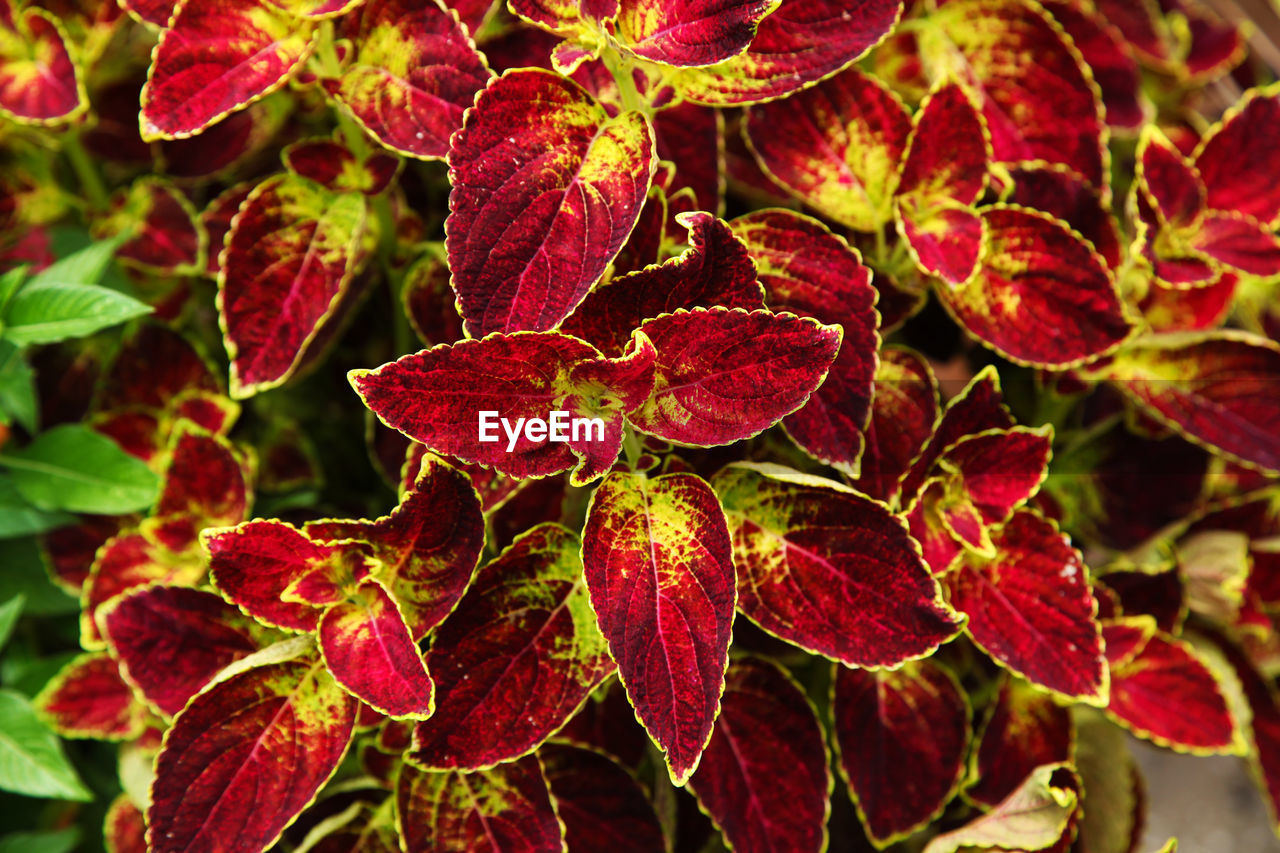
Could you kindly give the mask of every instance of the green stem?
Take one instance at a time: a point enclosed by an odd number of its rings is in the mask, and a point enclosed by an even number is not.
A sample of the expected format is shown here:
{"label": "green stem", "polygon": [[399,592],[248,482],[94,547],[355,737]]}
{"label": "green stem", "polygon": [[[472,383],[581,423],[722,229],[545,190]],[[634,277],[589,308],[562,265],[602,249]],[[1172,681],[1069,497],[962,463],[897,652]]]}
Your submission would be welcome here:
{"label": "green stem", "polygon": [[82,191],[90,204],[91,208],[101,209],[106,207],[109,195],[100,174],[85,150],[76,132],[72,132],[63,137],[63,149],[73,170],[76,174]]}
{"label": "green stem", "polygon": [[640,440],[636,433],[629,427],[624,427],[623,448],[627,463],[632,470],[636,469],[643,451]]}
{"label": "green stem", "polygon": [[601,60],[613,77],[618,88],[623,108],[629,111],[637,111],[650,117],[653,111],[651,106],[639,93],[633,74],[634,63],[629,58],[622,54],[611,45],[605,45],[601,52]]}

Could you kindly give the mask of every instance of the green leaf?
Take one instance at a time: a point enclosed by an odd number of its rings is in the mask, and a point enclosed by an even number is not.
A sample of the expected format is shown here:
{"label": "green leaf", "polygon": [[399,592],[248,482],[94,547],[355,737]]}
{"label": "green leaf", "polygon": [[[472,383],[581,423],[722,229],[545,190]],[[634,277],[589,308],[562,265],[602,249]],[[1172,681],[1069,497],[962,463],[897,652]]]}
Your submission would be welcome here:
{"label": "green leaf", "polygon": [[[24,360],[17,346],[9,341],[0,339],[0,420],[7,423],[10,419],[15,420],[33,435],[38,430],[38,412],[34,373]],[[1,305],[5,296],[0,292]],[[3,287],[3,279],[0,279],[0,291]]]}
{"label": "green leaf", "polygon": [[28,287],[52,284],[93,285],[100,282],[117,249],[129,235],[122,234],[107,240],[96,242],[61,258],[34,276],[28,283]]}
{"label": "green leaf", "polygon": [[18,290],[24,280],[27,268],[23,266],[7,271],[0,279],[0,312],[4,309],[12,295]]}
{"label": "green leaf", "polygon": [[85,801],[92,800],[92,795],[83,785],[63,752],[58,738],[44,726],[26,698],[11,690],[0,690],[0,788],[31,796]]}
{"label": "green leaf", "polygon": [[74,522],[75,518],[67,513],[56,511],[45,511],[32,506],[21,494],[10,478],[0,475],[0,540],[42,533]]}
{"label": "green leaf", "polygon": [[20,346],[48,343],[84,336],[150,312],[150,307],[120,292],[100,286],[57,282],[39,283],[31,282],[15,294],[4,311],[3,337]]}
{"label": "green leaf", "polygon": [[[46,568],[36,539],[30,536],[16,539],[0,539],[0,585],[8,595],[22,594],[26,600],[24,611],[27,615],[41,616],[62,615],[79,611],[79,601],[52,581]],[[10,684],[7,679],[0,678],[3,683]]]}
{"label": "green leaf", "polygon": [[0,853],[69,853],[76,848],[80,841],[80,830],[73,825],[64,829],[55,831],[13,833],[0,838]]}
{"label": "green leaf", "polygon": [[0,464],[9,468],[12,481],[24,498],[40,509],[105,514],[120,514],[146,509],[155,501],[159,487],[159,478],[141,461],[128,455],[109,439],[81,425],[61,425],[43,433],[27,447],[0,457]]}
{"label": "green leaf", "polygon": [[18,593],[0,605],[0,648],[3,648],[11,636],[14,628],[25,604],[25,597]]}

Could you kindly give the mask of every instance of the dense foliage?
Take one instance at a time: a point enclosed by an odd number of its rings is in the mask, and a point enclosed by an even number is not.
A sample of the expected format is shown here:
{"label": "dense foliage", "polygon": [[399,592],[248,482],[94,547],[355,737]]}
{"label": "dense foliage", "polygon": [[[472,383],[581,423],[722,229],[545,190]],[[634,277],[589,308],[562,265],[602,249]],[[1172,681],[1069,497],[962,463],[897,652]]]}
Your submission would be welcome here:
{"label": "dense foliage", "polygon": [[1237,23],[1188,0],[750,0],[35,0],[0,0],[0,546],[6,572],[0,606],[0,808],[11,849],[153,851],[858,851],[1143,853],[1143,785],[1124,732],[1179,752],[1245,757],[1275,815],[1280,799],[1280,218],[1280,91]]}

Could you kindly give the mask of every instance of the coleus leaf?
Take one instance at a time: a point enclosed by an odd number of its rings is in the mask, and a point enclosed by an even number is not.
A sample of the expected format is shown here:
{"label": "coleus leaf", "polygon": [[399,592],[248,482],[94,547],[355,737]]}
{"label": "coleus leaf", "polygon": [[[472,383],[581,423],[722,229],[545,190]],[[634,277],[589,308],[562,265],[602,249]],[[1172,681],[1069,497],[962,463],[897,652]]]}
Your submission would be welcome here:
{"label": "coleus leaf", "polygon": [[1204,135],[1194,154],[1194,162],[1205,183],[1208,203],[1213,209],[1243,213],[1270,225],[1280,220],[1280,154],[1264,142],[1280,125],[1280,89],[1271,86],[1249,91],[1224,116],[1222,120]]}
{"label": "coleus leaf", "polygon": [[[435,450],[520,478],[548,476],[573,468],[572,481],[580,486],[601,476],[612,466],[621,448],[624,415],[642,404],[653,386],[655,350],[645,334],[634,335],[631,350],[619,358],[604,358],[593,346],[559,332],[518,332],[462,341],[418,352],[372,371],[352,371],[348,377],[366,405],[386,424]],[[536,439],[521,429],[527,420],[551,418],[553,412],[567,412],[569,421],[554,422]],[[587,423],[581,436],[572,425],[584,426],[583,419],[598,419],[598,429]],[[505,439],[498,425],[507,422]]]}
{"label": "coleus leaf", "polygon": [[193,205],[178,189],[166,181],[154,178],[143,178],[115,196],[107,213],[95,223],[92,232],[95,237],[102,238],[126,232],[134,232],[117,250],[115,258],[149,272],[168,275],[189,274],[203,269],[208,238],[198,222],[198,215]]}
{"label": "coleus leaf", "polygon": [[168,27],[161,33],[141,96],[141,133],[144,140],[184,138],[197,134],[231,112],[243,108],[283,86],[311,52],[314,26],[297,18],[281,7],[247,0],[180,0]]}
{"label": "coleus leaf", "polygon": [[1136,840],[1144,831],[1146,807],[1143,778],[1128,744],[1129,738],[1121,728],[1110,723],[1102,714],[1090,710],[1077,712],[1076,735],[1077,743],[1073,763],[1083,787],[1080,808],[1071,821],[1077,826],[1078,843],[1087,849],[1121,851],[1136,849]]}
{"label": "coleus leaf", "polygon": [[102,411],[134,405],[165,409],[172,398],[184,392],[196,390],[218,393],[220,386],[213,370],[186,337],[168,326],[147,321],[126,336],[110,365],[104,373],[97,390],[94,407]]}
{"label": "coleus leaf", "polygon": [[1135,170],[1138,187],[1163,224],[1176,229],[1195,225],[1207,206],[1207,189],[1198,171],[1155,126],[1149,126],[1144,131],[1139,143]]}
{"label": "coleus leaf", "polygon": [[1009,850],[1031,851],[1047,849],[1062,837],[1079,804],[1079,781],[1063,764],[1047,764],[1036,768],[1015,791],[989,811],[959,828],[935,837],[924,847],[924,853],[957,853],[962,850],[995,848]]}
{"label": "coleus leaf", "polygon": [[966,502],[974,509],[981,523],[987,526],[1004,523],[1014,511],[1036,493],[1047,475],[1052,448],[1053,432],[1051,427],[1032,428],[1016,426],[1006,430],[990,430],[968,436],[951,446],[939,459],[939,467],[950,474],[963,489]]}
{"label": "coleus leaf", "polygon": [[243,203],[228,234],[219,276],[219,313],[231,366],[231,394],[243,398],[283,383],[301,364],[305,351],[334,312],[348,288],[360,257],[360,244],[365,231],[366,205],[361,195],[332,193],[305,179],[290,174],[270,178],[257,186]]}
{"label": "coleus leaf", "polygon": [[367,578],[359,583],[346,597],[326,609],[317,626],[318,644],[326,666],[340,685],[369,706],[390,717],[424,719],[432,714],[434,707],[433,685],[424,661],[402,613],[384,585],[374,578]]}
{"label": "coleus leaf", "polygon": [[112,655],[119,661],[121,676],[137,687],[145,698],[162,713],[176,715],[194,695],[227,666],[257,651],[257,626],[248,617],[213,593],[180,586],[154,585],[112,600],[98,616]]}
{"label": "coleus leaf", "polygon": [[681,444],[705,446],[728,444],[758,434],[801,407],[823,380],[839,351],[842,334],[840,328],[790,314],[718,308],[675,312],[645,322],[640,329],[656,350],[654,387],[647,399],[627,417],[642,432]]}
{"label": "coleus leaf", "polygon": [[870,497],[892,502],[897,496],[900,481],[935,431],[940,415],[939,395],[937,381],[926,359],[911,350],[890,346],[881,350],[875,376],[870,420],[865,431],[865,450],[861,458],[859,478],[853,484]]}
{"label": "coleus leaf", "polygon": [[612,118],[602,105],[575,83],[548,71],[525,69],[510,72],[491,82],[468,112],[449,152],[451,191],[446,236],[449,265],[468,332],[476,338],[495,331],[548,330],[560,323],[583,299],[624,244],[640,214],[656,163],[652,129],[642,114],[627,111]]}
{"label": "coleus leaf", "polygon": [[957,568],[946,576],[952,606],[970,617],[965,629],[977,644],[999,663],[1051,692],[1090,704],[1103,704],[1107,696],[1107,667],[1103,652],[1101,629],[1096,618],[1097,605],[1091,591],[1087,571],[1079,554],[1053,524],[1029,509],[1016,512],[1006,525],[992,535],[996,555],[987,559],[967,550]]}
{"label": "coleus leaf", "polygon": [[427,347],[439,344],[452,344],[465,338],[461,318],[457,311],[448,268],[441,259],[428,254],[411,266],[404,276],[402,291],[405,311],[415,332]]}
{"label": "coleus leaf", "polygon": [[452,611],[471,580],[484,545],[484,521],[480,500],[470,476],[433,455],[423,458],[417,469],[416,481],[391,514],[373,521],[313,521],[304,526],[307,537],[322,541],[355,540],[370,543],[374,557],[382,564],[377,574],[403,612],[416,641],[425,636]]}
{"label": "coleus leaf", "polygon": [[1215,638],[1215,644],[1224,654],[1240,684],[1242,694],[1248,709],[1248,722],[1242,733],[1247,739],[1249,747],[1245,753],[1255,777],[1256,783],[1267,802],[1272,825],[1276,826],[1276,815],[1280,813],[1280,701],[1273,681],[1263,676],[1245,653],[1221,638]]}
{"label": "coleus leaf", "polygon": [[175,515],[189,515],[203,526],[220,526],[236,524],[245,519],[251,499],[250,464],[226,438],[206,431],[187,422],[179,425],[172,443],[162,491],[154,509],[154,517],[159,518]]}
{"label": "coleus leaf", "polygon": [[529,853],[558,853],[565,849],[564,826],[557,814],[538,757],[528,756],[517,761],[501,764],[493,769],[467,773],[462,771],[426,772],[405,764],[399,775],[395,792],[400,836],[406,853],[501,853],[518,850]]}
{"label": "coleus leaf", "polygon": [[906,151],[912,122],[901,100],[877,79],[857,69],[851,69],[795,96],[749,108],[745,132],[760,164],[770,176],[819,212],[856,230],[871,232],[883,226],[892,214],[891,202],[899,180],[899,166]]}
{"label": "coleus leaf", "polygon": [[121,793],[109,806],[104,820],[103,835],[107,850],[111,853],[145,853],[146,849],[145,835],[146,831],[144,815],[127,794]]}
{"label": "coleus leaf", "polygon": [[143,23],[149,24],[158,29],[166,28],[173,13],[175,4],[172,0],[118,0],[119,4],[130,16]]}
{"label": "coleus leaf", "polygon": [[646,320],[681,309],[707,308],[718,306],[751,310],[764,307],[762,286],[756,279],[756,268],[746,248],[726,223],[703,211],[676,215],[677,221],[689,230],[689,249],[664,263],[620,276],[593,290],[561,326],[560,331],[580,338],[597,347],[607,355],[616,357],[624,351],[634,331]]}
{"label": "coleus leaf", "polygon": [[426,662],[439,691],[435,714],[415,727],[410,762],[432,769],[473,769],[490,767],[529,753],[560,728],[615,668],[604,640],[597,628],[584,582],[579,539],[556,524],[541,524],[523,534],[481,571],[455,610],[434,633]]}
{"label": "coleus leaf", "polygon": [[949,82],[930,92],[913,121],[913,128],[899,176],[894,211],[896,226],[922,271],[955,286],[964,283],[974,273],[983,250],[985,226],[980,216],[969,208],[985,190],[991,153],[990,140],[982,115],[959,84]]}
{"label": "coleus leaf", "polygon": [[1071,38],[1101,90],[1106,120],[1110,127],[1132,131],[1139,129],[1147,118],[1151,108],[1143,93],[1141,72],[1133,51],[1121,33],[1101,10],[1077,0],[1041,0],[1041,5],[1050,12]]}
{"label": "coleus leaf", "polygon": [[901,522],[881,504],[839,484],[772,465],[736,463],[712,478],[728,519],[738,571],[739,608],[765,630],[793,644],[849,665],[868,667],[892,667],[910,659],[926,656],[958,633],[959,619],[941,599],[939,586],[921,562],[919,552]]}
{"label": "coleus leaf", "polygon": [[1110,201],[1080,175],[1065,167],[1046,164],[1022,164],[1014,168],[1008,168],[1008,176],[1014,183],[1004,200],[1010,204],[1036,209],[1060,219],[1082,235],[1106,261],[1109,268],[1114,270],[1120,266],[1122,253],[1117,225],[1110,211]]}
{"label": "coleus leaf", "polygon": [[1269,227],[1244,213],[1208,211],[1200,221],[1190,241],[1190,249],[1207,256],[1214,261],[1253,276],[1270,277],[1280,274],[1280,240]]}
{"label": "coleus leaf", "polygon": [[585,35],[588,27],[602,25],[614,19],[618,13],[619,0],[510,0],[509,7],[513,14],[551,33],[568,37]]}
{"label": "coleus leaf", "polygon": [[1280,346],[1269,340],[1238,331],[1156,335],[1136,340],[1099,371],[1142,410],[1194,442],[1249,466],[1272,472],[1280,471],[1280,400],[1274,392],[1280,369]]}
{"label": "coleus leaf", "polygon": [[1074,727],[1069,709],[1057,703],[1048,695],[1015,678],[1005,678],[984,724],[971,760],[971,778],[975,781],[963,792],[966,798],[981,804],[996,806],[1010,794],[1040,765],[1069,761],[1073,758]]}
{"label": "coleus leaf", "polygon": [[797,853],[816,853],[826,848],[832,778],[823,731],[814,708],[799,686],[777,665],[759,657],[738,659],[728,669],[721,711],[698,768],[688,783],[699,803],[719,827],[731,849],[751,853],[788,849]]}
{"label": "coleus leaf", "polygon": [[768,307],[775,312],[790,312],[843,327],[841,346],[826,379],[800,410],[784,418],[785,431],[810,455],[846,473],[857,473],[864,445],[863,434],[868,425],[880,338],[877,329],[879,318],[874,306],[878,295],[871,284],[871,271],[861,263],[860,254],[818,221],[790,211],[772,209],[741,216],[731,223],[734,233],[745,243],[765,288]]}
{"label": "coleus leaf", "polygon": [[694,207],[698,210],[721,214],[724,206],[725,176],[725,138],[724,117],[719,111],[689,103],[684,103],[660,111],[652,119],[656,141],[656,151],[660,160],[672,162],[677,168],[666,188],[670,196],[686,189],[692,190]]}
{"label": "coleus leaf", "polygon": [[1186,642],[1174,638],[1157,629],[1147,616],[1106,622],[1103,631],[1111,674],[1111,697],[1106,709],[1108,715],[1137,735],[1160,745],[1195,754],[1239,753],[1244,749],[1222,690],[1212,672]]}
{"label": "coleus leaf", "polygon": [[620,0],[615,26],[623,48],[642,59],[674,66],[707,66],[722,62],[746,51],[756,35],[760,22],[778,7],[782,0],[730,0],[661,2],[657,0]]}
{"label": "coleus leaf", "polygon": [[17,10],[12,2],[6,1],[0,16],[0,114],[22,124],[55,124],[71,120],[89,106],[81,74],[68,50],[69,38],[57,16],[37,7]]}
{"label": "coleus leaf", "polygon": [[1016,363],[1064,369],[1115,351],[1130,335],[1132,327],[1107,264],[1084,239],[1051,216],[1023,208],[999,205],[984,209],[981,215],[989,238],[989,251],[980,259],[975,277],[957,288],[943,287],[938,290],[944,305],[970,334]]}
{"label": "coleus leaf", "polygon": [[613,472],[594,492],[588,510],[582,545],[584,572],[591,604],[638,719],[665,754],[672,781],[681,786],[693,772],[711,735],[720,706],[736,599],[733,558],[724,514],[715,494],[703,479],[691,474],[670,474],[651,479],[643,473]]}
{"label": "coleus leaf", "polygon": [[737,106],[777,99],[804,89],[850,66],[891,32],[903,12],[902,0],[869,0],[852,7],[841,0],[785,0],[763,20],[746,52],[708,68],[684,68],[675,85],[687,100],[710,106]]}
{"label": "coleus leaf", "polygon": [[141,734],[146,722],[146,708],[135,696],[133,690],[121,677],[118,663],[105,653],[90,653],[75,658],[47,683],[33,702],[38,712],[57,733],[64,737],[119,741],[134,738]]}
{"label": "coleus leaf", "polygon": [[398,174],[401,161],[393,155],[383,152],[376,152],[359,159],[344,143],[328,138],[320,137],[301,140],[287,146],[280,156],[289,171],[336,192],[359,192],[372,196],[383,193]]}
{"label": "coleus leaf", "polygon": [[441,159],[448,153],[450,136],[462,126],[463,114],[492,76],[487,64],[457,16],[438,1],[411,3],[401,0],[371,0],[348,20],[344,33],[355,44],[355,57],[338,78],[321,81],[329,95],[348,110],[371,135],[384,145],[403,154],[426,159]]}
{"label": "coleus leaf", "polygon": [[245,181],[228,188],[214,198],[200,214],[200,224],[207,235],[208,243],[208,254],[205,275],[216,280],[222,265],[220,259],[234,218],[241,206],[255,187],[253,181]]}
{"label": "coleus leaf", "polygon": [[940,664],[929,660],[908,662],[898,670],[877,672],[838,666],[833,685],[832,706],[834,733],[840,756],[840,766],[861,819],[872,841],[879,847],[908,836],[938,815],[954,794],[962,777],[971,737],[968,702],[956,678]]}
{"label": "coleus leaf", "polygon": [[570,744],[552,743],[541,748],[538,753],[557,813],[565,828],[565,842],[567,850],[608,850],[614,853],[650,853],[667,849],[661,825],[644,789],[628,771],[602,752]]}
{"label": "coleus leaf", "polygon": [[1099,188],[1105,184],[1107,131],[1094,79],[1062,33],[1040,6],[1005,0],[955,0],[923,19],[924,27],[918,36],[922,64],[938,77],[952,76],[978,94],[997,161],[1019,162],[1037,160],[1069,166]]}
{"label": "coleus leaf", "polygon": [[305,657],[253,667],[217,681],[192,700],[165,734],[164,745],[156,761],[156,778],[147,815],[149,849],[156,851],[215,850],[232,840],[243,849],[268,849],[335,772],[352,738],[358,702],[341,689],[320,662]]}

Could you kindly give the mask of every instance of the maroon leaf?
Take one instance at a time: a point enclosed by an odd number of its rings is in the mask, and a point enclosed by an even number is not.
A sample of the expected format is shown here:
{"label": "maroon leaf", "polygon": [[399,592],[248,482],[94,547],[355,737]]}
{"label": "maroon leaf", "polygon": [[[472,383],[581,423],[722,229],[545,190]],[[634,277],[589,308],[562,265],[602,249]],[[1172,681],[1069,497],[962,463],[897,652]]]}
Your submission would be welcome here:
{"label": "maroon leaf", "polygon": [[135,738],[141,734],[146,720],[146,710],[123,679],[116,661],[105,653],[87,653],[75,658],[47,683],[32,703],[51,728],[63,737],[118,741]]}
{"label": "maroon leaf", "polygon": [[750,853],[780,850],[817,853],[826,848],[832,781],[823,731],[813,707],[798,685],[779,666],[757,657],[737,660],[728,669],[721,712],[700,764],[689,783],[702,808],[713,818],[731,849]]}
{"label": "maroon leaf", "polygon": [[1037,766],[1072,760],[1074,729],[1069,709],[1058,704],[1048,695],[1012,677],[1004,681],[983,727],[973,759],[974,784],[965,791],[965,797],[981,804],[995,806],[1015,790]]}
{"label": "maroon leaf", "polygon": [[420,767],[441,769],[490,767],[529,753],[563,725],[586,700],[591,691],[615,670],[603,638],[596,627],[584,583],[578,537],[556,524],[542,524],[525,533],[480,571],[464,599],[434,634],[427,662],[438,691],[436,712],[415,728],[410,760]]}
{"label": "maroon leaf", "polygon": [[667,847],[660,823],[643,787],[624,769],[603,753],[581,747],[553,743],[545,746],[538,753],[557,813],[565,828],[565,843],[568,850],[607,850],[616,853],[655,853]]}
{"label": "maroon leaf", "polygon": [[66,122],[85,110],[89,104],[81,75],[68,50],[69,38],[57,16],[38,8],[15,9],[12,3],[6,0],[0,14],[0,33],[4,43],[0,48],[0,114],[19,123],[40,125]]}
{"label": "maroon leaf", "polygon": [[938,424],[940,413],[937,381],[926,360],[913,351],[897,347],[884,347],[875,376],[871,415],[866,431],[866,446],[861,460],[860,476],[853,484],[869,496],[891,502],[898,494],[899,482],[928,442]]}
{"label": "maroon leaf", "polygon": [[857,473],[864,444],[863,432],[868,426],[880,338],[877,332],[876,292],[871,285],[871,271],[863,265],[857,252],[818,221],[783,210],[766,210],[740,217],[731,224],[735,233],[745,242],[765,287],[768,307],[775,312],[790,312],[841,326],[844,333],[838,354],[824,382],[801,409],[783,419],[786,431],[802,448],[819,460],[848,473]]}
{"label": "maroon leaf", "polygon": [[652,130],[641,114],[629,111],[614,117],[576,84],[550,72],[528,69],[508,72],[481,93],[453,142],[449,157],[452,187],[446,233],[449,264],[468,331],[477,338],[493,331],[551,330],[575,309],[621,248],[639,216],[656,162]]}
{"label": "maroon leaf", "polygon": [[724,514],[707,482],[691,474],[673,474],[651,479],[641,473],[614,472],[596,489],[589,507],[582,548],[585,577],[593,609],[639,720],[665,754],[672,780],[682,785],[696,768],[720,707],[735,605],[734,566]]}
{"label": "maroon leaf", "polygon": [[960,622],[940,597],[939,587],[924,565],[903,523],[880,504],[834,482],[773,466],[739,462],[718,473],[713,481],[729,519],[738,574],[739,607],[746,616],[769,632],[803,648],[852,665],[868,667],[897,666],[906,660],[926,656],[957,634]]}
{"label": "maroon leaf", "polygon": [[1280,98],[1274,88],[1250,90],[1224,117],[1223,121],[1207,132],[1195,151],[1194,160],[1208,190],[1207,203],[1214,209],[1244,213],[1270,225],[1280,219],[1280,152],[1265,142],[1280,124]]}
{"label": "maroon leaf", "polygon": [[675,66],[708,66],[724,61],[745,51],[754,39],[760,23],[782,0],[673,0],[619,0],[616,24],[624,49],[643,59]]}
{"label": "maroon leaf", "polygon": [[1081,556],[1053,524],[1029,510],[1020,510],[992,537],[997,554],[989,560],[967,551],[958,568],[947,576],[952,606],[970,617],[965,631],[998,662],[1052,692],[1094,705],[1105,701],[1107,694],[1107,669],[1102,646],[1101,630],[1095,616],[1097,608]]}
{"label": "maroon leaf", "polygon": [[879,847],[905,837],[937,816],[955,792],[962,777],[971,736],[967,699],[956,678],[934,661],[912,661],[897,670],[878,672],[837,667],[832,698],[834,733],[840,757],[840,767],[868,834]]}

